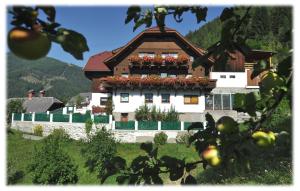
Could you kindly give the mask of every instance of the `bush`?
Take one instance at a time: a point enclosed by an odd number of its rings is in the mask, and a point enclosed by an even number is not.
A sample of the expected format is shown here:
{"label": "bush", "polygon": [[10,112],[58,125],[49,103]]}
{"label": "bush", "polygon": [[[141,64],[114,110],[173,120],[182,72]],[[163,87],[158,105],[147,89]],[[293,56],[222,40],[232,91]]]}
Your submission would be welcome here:
{"label": "bush", "polygon": [[86,159],[86,166],[91,172],[96,170],[97,171],[99,176],[103,174],[105,167],[105,166],[115,155],[117,151],[117,146],[115,138],[114,138],[112,133],[104,129],[100,129],[102,130],[97,131],[95,135],[91,136],[88,142],[87,142],[82,150],[82,154]]}
{"label": "bush", "polygon": [[156,106],[148,107],[146,104],[141,106],[135,111],[135,119],[138,121],[149,121],[147,120],[156,121],[179,121],[179,114],[175,109],[175,107],[171,106],[170,110],[166,112],[165,111],[161,111],[159,107],[157,110]]}
{"label": "bush", "polygon": [[32,162],[29,166],[29,170],[32,175],[32,182],[36,184],[73,184],[77,183],[78,179],[77,170],[78,167],[73,162],[68,154],[62,150],[58,139],[52,137],[54,136],[50,136],[43,140],[41,147],[35,147],[35,150]]}
{"label": "bush", "polygon": [[57,129],[54,129],[50,135],[48,137],[50,138],[57,139],[61,142],[67,142],[71,140],[70,135],[69,137],[69,133],[68,135],[65,130],[61,128]]}
{"label": "bush", "polygon": [[36,125],[33,129],[33,131],[34,135],[39,136],[43,136],[43,126],[41,125]]}
{"label": "bush", "polygon": [[165,145],[167,141],[168,137],[166,133],[162,132],[158,133],[156,133],[154,137],[154,143],[157,145]]}
{"label": "bush", "polygon": [[15,161],[14,161],[10,159],[8,159],[7,170],[7,184],[15,184],[21,179],[25,176],[24,175],[23,171],[20,171],[16,169],[15,165]]}
{"label": "bush", "polygon": [[176,143],[179,144],[184,144],[188,146],[189,144],[189,139],[191,136],[192,135],[186,132],[179,132],[176,137]]}
{"label": "bush", "polygon": [[87,135],[89,135],[92,129],[93,121],[91,119],[87,119],[85,122],[85,130]]}

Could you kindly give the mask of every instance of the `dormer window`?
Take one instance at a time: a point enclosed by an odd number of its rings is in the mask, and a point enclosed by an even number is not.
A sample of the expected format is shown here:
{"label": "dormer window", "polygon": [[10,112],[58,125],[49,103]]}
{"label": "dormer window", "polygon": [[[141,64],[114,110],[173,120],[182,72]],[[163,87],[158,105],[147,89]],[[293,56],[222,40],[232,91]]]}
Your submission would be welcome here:
{"label": "dormer window", "polygon": [[154,52],[141,52],[137,55],[141,58],[145,57],[143,56],[148,56],[152,58],[154,58],[155,54]]}
{"label": "dormer window", "polygon": [[178,58],[178,53],[172,52],[167,53],[169,52],[164,52],[166,53],[162,53],[161,57],[162,55],[162,58],[166,58],[168,56],[176,58]]}

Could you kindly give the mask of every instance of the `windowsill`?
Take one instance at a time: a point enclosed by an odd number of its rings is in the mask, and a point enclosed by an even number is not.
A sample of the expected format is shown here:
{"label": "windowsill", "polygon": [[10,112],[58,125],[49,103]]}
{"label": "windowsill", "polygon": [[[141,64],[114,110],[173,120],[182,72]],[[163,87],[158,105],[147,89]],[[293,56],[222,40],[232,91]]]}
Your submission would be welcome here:
{"label": "windowsill", "polygon": [[259,88],[259,86],[247,86],[245,87],[250,89],[251,88]]}

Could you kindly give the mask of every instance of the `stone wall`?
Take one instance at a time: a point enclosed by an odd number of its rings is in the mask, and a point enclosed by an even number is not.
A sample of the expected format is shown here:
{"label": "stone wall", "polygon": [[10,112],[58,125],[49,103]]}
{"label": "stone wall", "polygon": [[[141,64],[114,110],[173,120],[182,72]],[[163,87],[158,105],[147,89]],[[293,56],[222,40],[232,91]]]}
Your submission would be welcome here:
{"label": "stone wall", "polygon": [[[50,134],[53,130],[61,128],[65,130],[69,134],[72,139],[78,140],[87,138],[85,130],[85,124],[81,123],[76,123],[48,122],[28,122],[14,121],[11,127],[26,133],[33,133],[33,128],[37,125],[42,125],[44,130],[43,135],[46,136]],[[161,132],[157,130],[141,130],[137,131],[127,130],[112,130],[114,134],[116,139],[121,142],[125,142],[129,143],[153,141],[153,139],[156,133]],[[171,131],[164,131],[168,136],[168,142],[173,143],[175,142],[175,139],[178,133],[181,133],[185,131],[169,130]],[[95,133],[96,130],[105,126],[107,129],[111,130],[111,126],[112,125],[106,124],[94,126],[91,133]]]}

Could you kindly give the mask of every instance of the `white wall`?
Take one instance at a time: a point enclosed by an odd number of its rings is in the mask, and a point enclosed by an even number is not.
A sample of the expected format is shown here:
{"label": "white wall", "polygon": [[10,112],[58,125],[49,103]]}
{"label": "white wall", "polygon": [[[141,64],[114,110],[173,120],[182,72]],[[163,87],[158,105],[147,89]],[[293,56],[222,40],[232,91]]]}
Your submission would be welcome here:
{"label": "white wall", "polygon": [[[87,110],[92,110],[92,106],[100,106],[100,100],[101,97],[110,97],[110,93],[92,93],[92,97],[90,101],[90,104],[87,106]],[[101,106],[101,107],[105,107],[103,106]]]}
{"label": "white wall", "polygon": [[[153,103],[147,105],[151,106],[154,105],[162,110],[169,110],[173,104],[174,107],[175,106],[176,111],[179,112],[193,112],[197,113],[202,112],[205,110],[205,98],[203,94],[202,93],[201,95],[199,90],[195,91],[178,91],[175,97],[175,91],[172,91],[160,90],[159,93],[155,90],[117,90],[117,91],[113,93],[114,112],[122,112],[126,113],[129,112],[133,112],[140,106],[144,104],[145,96],[144,98],[145,93],[153,93]],[[198,104],[194,104],[188,105],[184,104],[184,95],[189,95],[187,94],[198,95]],[[120,100],[120,93],[129,93],[129,102],[127,103],[121,103]],[[170,94],[170,103],[161,103],[161,94],[164,94],[162,93],[166,93]]]}
{"label": "white wall", "polygon": [[[247,85],[247,73],[245,72],[210,72],[210,78],[213,79],[217,79],[216,87],[241,87],[245,88]],[[234,78],[230,78],[230,75],[234,75],[236,77]],[[226,78],[222,78],[219,76],[224,75],[226,76]]]}

